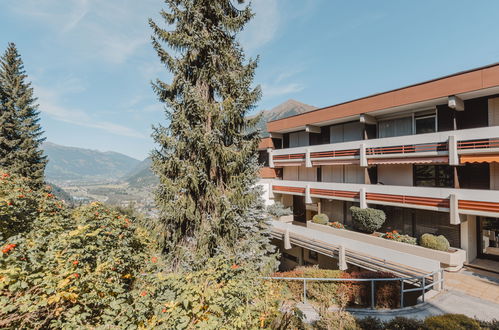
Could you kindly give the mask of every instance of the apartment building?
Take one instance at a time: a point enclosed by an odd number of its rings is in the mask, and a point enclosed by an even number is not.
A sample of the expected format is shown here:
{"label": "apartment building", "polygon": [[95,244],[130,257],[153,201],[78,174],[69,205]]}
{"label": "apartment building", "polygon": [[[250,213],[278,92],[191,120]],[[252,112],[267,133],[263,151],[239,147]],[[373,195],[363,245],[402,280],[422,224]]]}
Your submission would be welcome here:
{"label": "apartment building", "polygon": [[[352,205],[382,209],[388,218],[380,231],[396,231],[415,237],[428,233],[444,235],[456,251],[462,251],[463,257],[453,269],[458,269],[463,262],[470,262],[478,258],[499,259],[499,64],[495,64],[319,109],[267,123],[267,129],[271,136],[261,141],[261,162],[266,165],[261,171],[262,183],[268,203],[279,201],[294,211],[289,227],[299,233],[299,228],[318,229],[309,222],[316,213],[326,213],[330,219],[351,227],[352,223],[350,209]],[[299,255],[284,254],[298,264],[318,260],[317,254],[321,247],[309,252],[304,241]],[[421,255],[425,258],[436,258],[437,250]],[[371,240],[366,236],[353,236],[348,238],[359,241]],[[402,242],[387,248],[397,250]],[[316,237],[313,231],[307,231],[311,236]],[[331,244],[336,240],[332,235]]]}

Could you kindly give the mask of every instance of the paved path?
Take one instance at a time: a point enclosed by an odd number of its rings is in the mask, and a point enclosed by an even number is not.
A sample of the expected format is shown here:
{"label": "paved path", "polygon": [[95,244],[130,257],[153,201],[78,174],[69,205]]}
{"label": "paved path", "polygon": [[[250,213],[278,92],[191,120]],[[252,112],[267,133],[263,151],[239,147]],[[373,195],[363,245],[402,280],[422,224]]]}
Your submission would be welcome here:
{"label": "paved path", "polygon": [[380,318],[382,320],[389,320],[395,317],[400,316],[411,318],[423,319],[429,316],[451,313],[463,314],[472,318],[476,318],[481,320],[488,321],[495,319],[499,320],[499,303],[493,303],[489,301],[477,298],[458,291],[447,291],[439,294],[429,301],[419,305],[402,309],[395,311],[355,311],[351,313],[357,317],[361,317],[372,316]]}
{"label": "paved path", "polygon": [[461,292],[465,294],[499,304],[499,275],[489,272],[468,268],[456,273],[446,272],[444,275],[444,286],[449,289]]}

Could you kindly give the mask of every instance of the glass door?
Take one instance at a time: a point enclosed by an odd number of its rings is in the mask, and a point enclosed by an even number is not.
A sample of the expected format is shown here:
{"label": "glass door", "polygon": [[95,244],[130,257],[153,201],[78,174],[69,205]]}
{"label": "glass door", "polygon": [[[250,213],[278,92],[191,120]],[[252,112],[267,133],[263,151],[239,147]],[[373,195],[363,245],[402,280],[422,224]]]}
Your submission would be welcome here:
{"label": "glass door", "polygon": [[306,224],[306,213],[305,198],[306,197],[293,195],[293,209],[294,221],[300,223]]}
{"label": "glass door", "polygon": [[499,260],[499,218],[481,217],[477,218],[478,246],[478,256],[482,258],[492,259],[495,260]]}

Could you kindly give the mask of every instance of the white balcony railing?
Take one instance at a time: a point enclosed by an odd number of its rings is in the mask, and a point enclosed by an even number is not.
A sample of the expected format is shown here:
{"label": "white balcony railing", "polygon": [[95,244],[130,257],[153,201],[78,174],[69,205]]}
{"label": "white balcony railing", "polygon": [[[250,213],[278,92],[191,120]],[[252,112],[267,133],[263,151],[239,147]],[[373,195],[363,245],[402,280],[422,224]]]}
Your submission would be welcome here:
{"label": "white balcony railing", "polygon": [[379,158],[412,157],[449,156],[449,165],[459,165],[459,154],[480,153],[499,153],[499,126],[486,127],[424,134],[365,140],[310,146],[272,150],[270,152],[271,167],[280,164],[302,162],[306,167],[311,167],[314,160],[325,160],[360,159],[360,166],[367,166],[369,159]]}
{"label": "white balcony railing", "polygon": [[486,190],[464,189],[382,185],[318,182],[273,180],[270,184],[272,193],[297,195],[306,196],[306,203],[312,203],[312,197],[328,199],[334,199],[360,202],[361,207],[365,207],[369,204],[387,205],[450,212],[450,223],[455,224],[461,223],[459,214],[466,214],[484,216],[499,217],[499,190]]}

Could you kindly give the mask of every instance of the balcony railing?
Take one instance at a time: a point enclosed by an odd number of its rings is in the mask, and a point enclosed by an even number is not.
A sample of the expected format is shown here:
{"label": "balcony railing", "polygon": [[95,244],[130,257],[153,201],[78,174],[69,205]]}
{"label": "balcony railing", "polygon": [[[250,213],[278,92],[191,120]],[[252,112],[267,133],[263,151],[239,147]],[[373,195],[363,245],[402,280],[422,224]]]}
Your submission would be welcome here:
{"label": "balcony railing", "polygon": [[394,137],[366,140],[310,146],[274,150],[270,152],[271,166],[277,167],[289,165],[296,166],[304,165],[308,167],[319,165],[322,160],[359,160],[361,166],[367,166],[369,158],[377,158],[449,156],[448,163],[455,166],[459,164],[459,154],[499,152],[499,126],[487,127],[442,132]]}
{"label": "balcony railing", "polygon": [[276,180],[271,183],[272,193],[287,194],[305,196],[307,203],[311,203],[313,198],[335,199],[360,202],[361,207],[366,207],[368,203],[386,205],[450,212],[451,224],[460,224],[459,214],[464,214],[499,217],[499,190],[486,190],[464,189],[382,185],[317,182]]}

